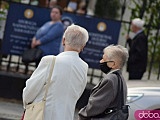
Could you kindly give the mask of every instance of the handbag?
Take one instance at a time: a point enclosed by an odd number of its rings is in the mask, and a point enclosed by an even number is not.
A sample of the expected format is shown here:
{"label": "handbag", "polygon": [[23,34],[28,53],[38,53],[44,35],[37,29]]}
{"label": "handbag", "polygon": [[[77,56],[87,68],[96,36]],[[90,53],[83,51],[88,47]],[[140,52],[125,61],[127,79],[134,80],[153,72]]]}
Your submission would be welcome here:
{"label": "handbag", "polygon": [[33,48],[29,49],[23,52],[22,57],[22,62],[27,63],[35,62],[39,60],[42,56],[43,52],[41,49],[37,48]]}
{"label": "handbag", "polygon": [[42,101],[36,103],[32,103],[26,106],[24,117],[24,120],[44,120],[44,114],[46,99],[47,94],[49,86],[51,79],[52,72],[54,67],[55,59],[55,57],[53,57],[52,65],[51,68],[47,84],[46,86],[44,98],[43,97]]}
{"label": "handbag", "polygon": [[102,114],[98,115],[93,118],[89,119],[92,120],[127,120],[129,115],[129,105],[125,105],[124,103],[124,99],[123,86],[122,80],[120,76],[117,72],[113,72],[118,76],[118,92],[116,98],[117,100],[118,98],[117,107],[115,108],[110,108],[105,110]]}

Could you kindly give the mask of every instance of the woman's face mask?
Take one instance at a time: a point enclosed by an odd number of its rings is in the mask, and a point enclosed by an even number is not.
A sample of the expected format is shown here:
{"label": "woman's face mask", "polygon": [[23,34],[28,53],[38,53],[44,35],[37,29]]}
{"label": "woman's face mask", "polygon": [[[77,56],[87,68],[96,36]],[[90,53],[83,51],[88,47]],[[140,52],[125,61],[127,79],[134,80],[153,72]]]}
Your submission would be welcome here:
{"label": "woman's face mask", "polygon": [[109,71],[113,68],[108,67],[107,63],[110,62],[114,62],[112,61],[106,61],[108,62],[104,62],[100,63],[100,67],[101,71],[107,74],[109,72],[111,72]]}

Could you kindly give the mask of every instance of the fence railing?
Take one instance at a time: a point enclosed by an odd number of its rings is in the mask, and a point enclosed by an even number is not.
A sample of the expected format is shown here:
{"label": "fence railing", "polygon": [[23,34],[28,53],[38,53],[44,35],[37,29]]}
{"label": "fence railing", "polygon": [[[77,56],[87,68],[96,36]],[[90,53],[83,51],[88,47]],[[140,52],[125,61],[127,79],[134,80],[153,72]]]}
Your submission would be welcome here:
{"label": "fence railing", "polygon": [[[16,73],[23,74],[23,75],[30,76],[36,68],[36,67],[35,63],[25,64],[20,60],[22,60],[21,56],[9,55],[5,56],[1,55],[0,64],[0,71],[3,71]],[[89,68],[88,73],[88,82],[94,84],[101,79],[102,79],[103,74],[100,70],[96,69]]]}

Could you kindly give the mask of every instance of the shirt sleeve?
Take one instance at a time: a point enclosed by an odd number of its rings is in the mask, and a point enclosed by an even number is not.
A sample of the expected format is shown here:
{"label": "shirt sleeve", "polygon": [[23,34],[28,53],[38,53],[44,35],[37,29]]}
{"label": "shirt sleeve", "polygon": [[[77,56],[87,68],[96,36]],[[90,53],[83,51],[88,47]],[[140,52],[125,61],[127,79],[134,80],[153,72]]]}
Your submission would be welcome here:
{"label": "shirt sleeve", "polygon": [[106,110],[107,106],[108,108],[110,104],[114,98],[113,82],[112,84],[111,80],[105,80],[105,82],[103,82],[99,85],[98,86],[97,88],[93,90],[91,94],[87,105],[79,111],[79,117],[86,118],[84,117],[89,117],[98,115],[102,113]]}
{"label": "shirt sleeve", "polygon": [[44,56],[41,60],[39,65],[28,80],[26,82],[26,86],[23,90],[23,100],[24,108],[28,103],[32,103],[35,99],[38,94],[39,94],[43,87],[46,81],[47,76],[46,72],[47,74],[48,65],[49,67],[48,60],[47,62]]}
{"label": "shirt sleeve", "polygon": [[[141,36],[140,34],[137,38],[137,44],[134,46],[137,54],[136,56],[138,56],[144,57],[144,55],[146,51],[146,46],[148,45],[144,45],[147,43],[147,38],[142,34]],[[137,57],[137,58],[138,58],[139,57]]]}
{"label": "shirt sleeve", "polygon": [[63,35],[63,25],[59,23],[57,23],[57,24],[52,26],[50,30],[49,28],[49,31],[45,34],[47,35],[45,35],[39,39],[41,42],[41,44],[44,44],[49,42],[53,40],[58,38],[59,37]]}

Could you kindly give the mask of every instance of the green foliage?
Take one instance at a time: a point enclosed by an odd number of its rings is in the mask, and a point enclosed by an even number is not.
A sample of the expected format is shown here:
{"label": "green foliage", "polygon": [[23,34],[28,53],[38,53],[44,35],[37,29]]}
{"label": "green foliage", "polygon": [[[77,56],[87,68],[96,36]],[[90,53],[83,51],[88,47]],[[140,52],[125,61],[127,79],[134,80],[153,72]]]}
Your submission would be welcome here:
{"label": "green foliage", "polygon": [[0,21],[3,20],[5,20],[5,15],[4,17],[5,13],[4,11],[0,11]]}
{"label": "green foliage", "polygon": [[113,18],[111,19],[118,17],[119,16],[118,12],[120,8],[120,1],[118,0],[97,0],[97,2],[95,8],[95,15],[99,17],[109,18]]}
{"label": "green foliage", "polygon": [[[0,21],[5,20],[6,20],[6,13],[9,7],[9,4],[8,3],[4,1],[0,1]],[[2,28],[1,24],[0,26],[0,30]]]}
{"label": "green foliage", "polygon": [[9,4],[7,2],[3,1],[1,1],[0,4],[0,20],[5,20],[6,18],[6,11],[8,10],[9,6]]}
{"label": "green foliage", "polygon": [[11,0],[14,2],[20,2],[22,0]]}
{"label": "green foliage", "polygon": [[[160,37],[159,33],[160,25],[160,0],[131,0],[132,3],[134,3],[134,7],[132,8],[130,7],[129,9],[133,10],[132,11],[131,19],[138,17],[142,18],[145,22],[145,32],[147,33],[148,37],[148,61],[150,62],[159,63],[160,59]],[[157,65],[153,67],[157,68],[159,66]]]}

